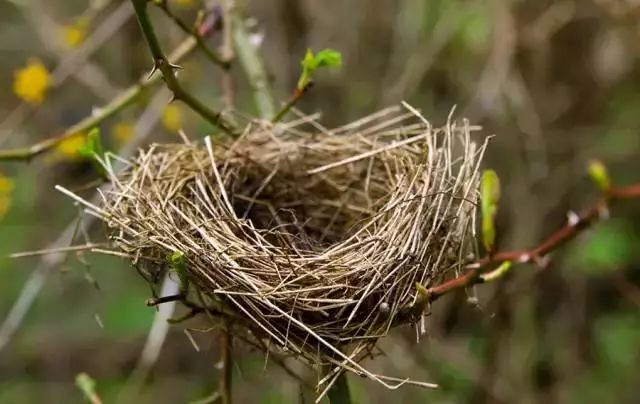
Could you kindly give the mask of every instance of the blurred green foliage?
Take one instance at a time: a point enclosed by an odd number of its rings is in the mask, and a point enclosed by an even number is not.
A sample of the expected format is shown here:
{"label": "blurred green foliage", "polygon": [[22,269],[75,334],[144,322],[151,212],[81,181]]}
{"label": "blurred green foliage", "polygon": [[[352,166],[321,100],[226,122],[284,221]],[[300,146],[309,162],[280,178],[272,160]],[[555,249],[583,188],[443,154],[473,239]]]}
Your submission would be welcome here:
{"label": "blurred green foliage", "polygon": [[583,236],[582,240],[576,246],[572,247],[573,262],[580,272],[591,276],[607,274],[618,270],[628,263],[640,258],[639,249],[640,239],[631,226],[623,220],[611,220],[600,224]]}
{"label": "blurred green foliage", "polygon": [[[256,42],[266,32],[261,50],[278,93],[287,96],[300,77],[300,59],[306,49],[340,49],[345,66],[302,98],[300,109],[309,112],[321,111],[325,125],[342,124],[387,104],[405,100],[420,108],[435,126],[446,120],[453,104],[458,106],[455,117],[466,116],[495,134],[485,162],[499,173],[503,191],[496,222],[500,246],[527,247],[536,243],[565,220],[566,211],[583,207],[593,193],[593,185],[575,179],[584,177],[585,163],[595,157],[605,162],[614,185],[638,181],[640,85],[637,19],[631,11],[621,16],[604,2],[560,2],[529,0],[494,2],[437,0],[421,2],[400,1],[302,2],[283,1],[248,1],[248,14],[257,17]],[[388,338],[388,344],[410,345],[401,358],[381,359],[375,364],[394,376],[407,376],[438,383],[443,387],[435,391],[406,387],[391,392],[358,377],[349,378],[355,403],[413,402],[493,402],[482,388],[498,390],[507,402],[635,403],[640,376],[640,316],[636,297],[640,288],[640,207],[631,203],[611,209],[614,218],[598,224],[553,255],[549,268],[539,272],[518,266],[508,283],[478,287],[479,309],[452,297],[433,306],[426,336],[416,345],[413,331]],[[85,370],[97,380],[104,403],[115,402],[126,383],[156,310],[143,304],[151,292],[125,260],[85,253],[89,269],[71,253],[61,271],[54,271],[10,345],[0,352],[0,403],[82,402],[74,383],[74,375]],[[78,208],[53,190],[54,183],[79,189],[96,176],[82,161],[51,161],[44,158],[27,165],[0,165],[1,172],[16,181],[10,210],[0,225],[0,322],[7,315],[39,258],[9,259],[9,253],[44,248],[75,216]],[[0,85],[10,89],[14,70],[36,55],[51,69],[62,57],[39,36],[38,13],[62,26],[86,10],[87,1],[48,1],[45,7],[33,7],[39,2],[0,2]],[[145,403],[184,402],[208,396],[217,384],[215,336],[198,336],[202,352],[196,353],[177,325],[161,355],[161,363],[135,402]],[[27,144],[55,135],[102,103],[102,96],[73,75],[64,86],[51,91],[40,110],[30,111],[19,128],[5,132],[6,119],[20,104],[8,90],[0,95],[0,148]],[[271,363],[265,368],[264,356],[240,347],[234,371],[234,389],[238,402],[298,402],[298,384]],[[103,74],[101,90],[126,87],[151,67],[149,58],[134,21],[129,21],[90,58]],[[198,55],[185,63],[179,79],[209,105],[221,109],[219,75]],[[237,110],[252,113],[251,89],[240,72],[234,71]],[[188,111],[184,115],[185,132],[194,139],[213,132],[211,126]],[[163,19],[162,40],[175,45],[183,35]],[[176,136],[158,125],[149,141],[177,141]],[[140,116],[150,97],[123,112],[128,119]],[[187,22],[195,16],[195,9],[184,7],[178,12]],[[88,36],[111,9],[105,10],[88,28]],[[97,225],[87,230],[97,240],[104,229]],[[99,292],[84,278],[87,270],[98,283]],[[93,355],[90,369],[78,364]],[[389,364],[399,361],[405,366],[400,371]],[[434,340],[444,349],[430,347]],[[503,287],[503,297],[493,293]]]}

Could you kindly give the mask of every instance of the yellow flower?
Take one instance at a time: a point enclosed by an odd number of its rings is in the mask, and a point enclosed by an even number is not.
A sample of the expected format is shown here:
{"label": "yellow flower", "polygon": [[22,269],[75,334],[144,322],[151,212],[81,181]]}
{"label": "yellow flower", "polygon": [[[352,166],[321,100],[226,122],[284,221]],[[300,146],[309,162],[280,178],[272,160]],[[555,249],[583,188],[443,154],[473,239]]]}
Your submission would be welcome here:
{"label": "yellow flower", "polygon": [[174,3],[179,6],[187,7],[192,5],[196,2],[193,0],[173,0]]}
{"label": "yellow flower", "polygon": [[45,66],[38,59],[34,58],[29,60],[26,66],[14,72],[14,76],[13,91],[18,97],[27,102],[34,105],[40,104],[44,99],[46,93],[51,84],[51,78],[49,73]]}
{"label": "yellow flower", "polygon": [[181,129],[183,124],[182,112],[179,106],[173,103],[166,106],[162,116],[162,123],[167,130],[174,133]]}
{"label": "yellow flower", "polygon": [[8,211],[11,205],[11,199],[12,193],[14,186],[14,181],[11,179],[5,176],[0,172],[0,221],[4,218]]}
{"label": "yellow flower", "polygon": [[78,19],[75,23],[66,25],[62,27],[62,32],[65,43],[71,48],[76,48],[83,42],[86,37],[87,31],[87,23],[82,19]]}
{"label": "yellow flower", "polygon": [[83,133],[79,133],[63,140],[56,145],[55,149],[58,154],[63,157],[73,160],[82,159],[82,157],[79,152],[79,150],[86,146],[86,135]]}
{"label": "yellow flower", "polygon": [[112,135],[116,140],[120,144],[126,143],[130,139],[133,134],[134,128],[134,124],[130,122],[126,121],[122,121],[117,123],[113,126],[111,131]]}

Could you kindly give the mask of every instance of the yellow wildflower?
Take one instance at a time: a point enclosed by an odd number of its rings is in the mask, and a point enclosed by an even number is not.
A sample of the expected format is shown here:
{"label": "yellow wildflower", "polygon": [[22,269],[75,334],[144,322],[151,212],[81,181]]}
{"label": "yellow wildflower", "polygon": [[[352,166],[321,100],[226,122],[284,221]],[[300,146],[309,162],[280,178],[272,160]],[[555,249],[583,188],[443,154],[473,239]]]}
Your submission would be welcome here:
{"label": "yellow wildflower", "polygon": [[7,213],[11,205],[11,199],[12,193],[14,186],[14,181],[11,179],[5,176],[0,172],[0,220],[2,220]]}
{"label": "yellow wildflower", "polygon": [[44,99],[46,93],[51,84],[51,78],[49,73],[45,66],[38,59],[34,58],[29,60],[26,66],[16,71],[14,75],[13,91],[18,97],[27,102],[34,105],[40,104]]}
{"label": "yellow wildflower", "polygon": [[162,123],[167,130],[173,133],[175,133],[183,127],[183,121],[181,108],[177,104],[173,103],[166,106],[162,116]]}
{"label": "yellow wildflower", "polygon": [[79,133],[63,140],[55,146],[55,150],[59,155],[68,159],[75,160],[80,159],[83,157],[79,154],[79,150],[86,146],[86,135],[83,133]]}
{"label": "yellow wildflower", "polygon": [[174,3],[179,6],[187,7],[192,5],[196,2],[193,0],[173,0]]}
{"label": "yellow wildflower", "polygon": [[87,23],[83,18],[78,18],[74,23],[63,26],[62,30],[64,41],[70,48],[76,48],[85,40],[87,32]]}
{"label": "yellow wildflower", "polygon": [[122,121],[117,123],[112,127],[111,131],[112,135],[116,140],[119,144],[126,143],[130,139],[133,134],[134,128],[133,122],[126,121]]}

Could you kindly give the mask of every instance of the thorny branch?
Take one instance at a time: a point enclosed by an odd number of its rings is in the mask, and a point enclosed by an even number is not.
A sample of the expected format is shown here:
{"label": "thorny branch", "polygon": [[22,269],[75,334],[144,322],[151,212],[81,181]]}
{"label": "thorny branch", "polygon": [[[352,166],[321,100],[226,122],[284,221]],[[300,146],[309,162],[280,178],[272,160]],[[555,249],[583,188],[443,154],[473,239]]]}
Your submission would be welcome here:
{"label": "thorny branch", "polygon": [[211,109],[183,88],[176,76],[175,71],[177,66],[169,62],[163,52],[149,17],[147,8],[148,4],[147,0],[131,0],[135,10],[138,21],[148,45],[150,51],[154,59],[154,67],[153,72],[159,69],[167,86],[174,93],[174,99],[182,101],[203,118],[229,135],[234,135],[236,131],[232,124],[226,121],[220,112],[215,111]]}

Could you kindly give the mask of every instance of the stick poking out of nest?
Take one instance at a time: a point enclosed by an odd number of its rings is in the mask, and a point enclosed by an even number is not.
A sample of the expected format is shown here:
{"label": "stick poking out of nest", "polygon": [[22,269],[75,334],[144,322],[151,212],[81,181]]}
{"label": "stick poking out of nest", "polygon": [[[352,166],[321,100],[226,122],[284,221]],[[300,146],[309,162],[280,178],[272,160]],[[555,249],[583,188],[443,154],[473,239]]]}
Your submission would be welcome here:
{"label": "stick poking out of nest", "polygon": [[435,129],[414,110],[406,106],[391,108],[335,130],[306,133],[299,126],[275,127],[263,124],[247,130],[240,138],[217,144],[154,145],[140,154],[123,173],[112,173],[108,159],[104,164],[111,176],[112,189],[104,195],[103,205],[89,208],[109,226],[112,244],[153,276],[167,270],[167,257],[176,252],[183,254],[190,293],[207,306],[216,305],[235,320],[236,328],[273,350],[286,351],[314,363],[333,363],[335,371],[348,370],[370,377],[391,388],[390,378],[371,374],[358,362],[371,351],[377,340],[397,324],[418,322],[423,314],[412,309],[420,294],[421,285],[427,288],[462,267],[466,256],[475,249],[472,235],[477,196],[477,169],[484,150],[469,139],[472,128],[465,122]]}

